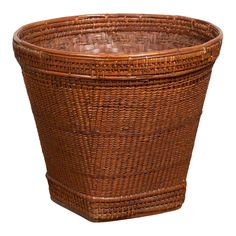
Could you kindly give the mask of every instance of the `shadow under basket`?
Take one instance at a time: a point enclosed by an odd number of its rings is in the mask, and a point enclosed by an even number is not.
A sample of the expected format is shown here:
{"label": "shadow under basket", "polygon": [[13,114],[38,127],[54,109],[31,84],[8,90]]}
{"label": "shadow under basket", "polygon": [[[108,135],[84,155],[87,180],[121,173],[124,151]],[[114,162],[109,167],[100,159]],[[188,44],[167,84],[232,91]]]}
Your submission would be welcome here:
{"label": "shadow under basket", "polygon": [[220,29],[205,21],[178,16],[122,14],[109,14],[68,17],[33,23],[22,27],[15,33],[13,43],[16,58],[21,66],[27,91],[36,123],[47,168],[47,176],[51,197],[54,201],[92,221],[105,221],[123,219],[164,212],[180,208],[184,200],[186,188],[186,178],[198,125],[213,65],[219,54],[222,40],[222,33]]}

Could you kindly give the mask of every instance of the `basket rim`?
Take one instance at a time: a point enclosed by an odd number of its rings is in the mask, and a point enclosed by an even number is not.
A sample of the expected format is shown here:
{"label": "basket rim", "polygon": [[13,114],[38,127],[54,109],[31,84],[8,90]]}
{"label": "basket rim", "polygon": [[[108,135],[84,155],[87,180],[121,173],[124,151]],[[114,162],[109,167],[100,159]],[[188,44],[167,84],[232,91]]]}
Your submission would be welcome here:
{"label": "basket rim", "polygon": [[[177,15],[153,14],[123,13],[114,13],[110,14],[88,14],[72,16],[62,17],[39,21],[27,24],[21,27],[14,33],[12,42],[25,47],[42,53],[71,57],[89,59],[99,59],[104,60],[109,58],[113,60],[137,58],[155,57],[168,56],[175,56],[181,54],[189,54],[204,50],[205,48],[209,47],[214,44],[221,41],[223,38],[223,33],[221,29],[217,26],[207,21],[185,16]],[[36,45],[28,42],[24,40],[19,37],[19,33],[31,27],[44,24],[54,23],[62,21],[66,21],[86,18],[91,17],[107,17],[111,16],[118,17],[122,16],[127,17],[131,16],[148,17],[154,17],[175,18],[197,22],[212,26],[214,28],[218,31],[218,35],[214,38],[204,43],[188,47],[169,49],[162,50],[158,51],[146,52],[130,54],[124,53],[116,53],[118,54],[110,53],[103,53],[93,54],[87,53],[73,52],[56,49],[48,48]]]}

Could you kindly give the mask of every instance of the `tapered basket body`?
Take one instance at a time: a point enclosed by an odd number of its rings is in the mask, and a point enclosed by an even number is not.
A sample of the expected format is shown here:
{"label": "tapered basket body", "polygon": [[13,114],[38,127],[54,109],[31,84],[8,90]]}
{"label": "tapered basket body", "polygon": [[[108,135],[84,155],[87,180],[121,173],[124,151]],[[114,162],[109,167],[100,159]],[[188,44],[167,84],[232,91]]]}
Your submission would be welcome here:
{"label": "tapered basket body", "polygon": [[217,27],[204,21],[179,16],[112,14],[68,17],[34,23],[22,27],[15,33],[13,42],[15,55],[22,68],[25,83],[38,131],[47,169],[47,176],[51,197],[54,201],[92,221],[104,221],[128,218],[164,212],[179,208],[184,201],[186,186],[186,178],[198,125],[213,65],[219,54],[223,34]]}

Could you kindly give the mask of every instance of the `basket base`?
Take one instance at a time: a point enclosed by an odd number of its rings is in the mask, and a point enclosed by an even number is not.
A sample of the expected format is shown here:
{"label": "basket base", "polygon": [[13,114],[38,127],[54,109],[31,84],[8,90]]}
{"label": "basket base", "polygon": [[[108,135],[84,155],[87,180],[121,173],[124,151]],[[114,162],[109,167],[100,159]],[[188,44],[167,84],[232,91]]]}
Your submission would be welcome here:
{"label": "basket base", "polygon": [[132,218],[156,214],[162,213],[175,210],[180,208],[184,201],[185,196],[186,184],[184,183],[180,185],[147,193],[142,193],[129,196],[115,197],[95,197],[88,195],[82,194],[69,189],[57,181],[52,179],[51,177],[47,176],[49,184],[49,188],[51,196],[52,201],[85,218],[90,221],[94,222],[98,222],[111,221]]}
{"label": "basket base", "polygon": [[159,214],[167,212],[169,212],[180,209],[182,205],[182,204],[178,206],[164,210],[160,211],[160,210],[153,211],[142,213],[137,214],[135,215],[118,218],[112,218],[102,219],[92,218],[88,217],[88,215],[78,211],[61,202],[60,202],[52,197],[51,196],[51,200],[55,203],[63,207],[76,214],[81,216],[86,219],[92,222],[98,223],[99,222],[104,222],[113,221],[129,219],[141,217],[153,215]]}

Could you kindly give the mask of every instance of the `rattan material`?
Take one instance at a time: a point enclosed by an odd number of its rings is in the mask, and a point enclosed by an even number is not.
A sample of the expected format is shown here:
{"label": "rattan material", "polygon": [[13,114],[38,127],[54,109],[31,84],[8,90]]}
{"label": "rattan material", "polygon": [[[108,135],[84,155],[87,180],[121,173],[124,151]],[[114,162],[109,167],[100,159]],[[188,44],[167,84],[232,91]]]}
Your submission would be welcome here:
{"label": "rattan material", "polygon": [[69,17],[35,23],[24,26],[15,33],[13,43],[16,57],[22,68],[25,82],[38,130],[47,168],[47,175],[51,198],[60,204],[93,221],[104,221],[121,219],[164,212],[179,208],[183,204],[186,187],[186,178],[200,116],[213,64],[218,56],[221,47],[222,33],[219,29],[210,23],[185,17],[156,15],[118,15],[97,15]]}

